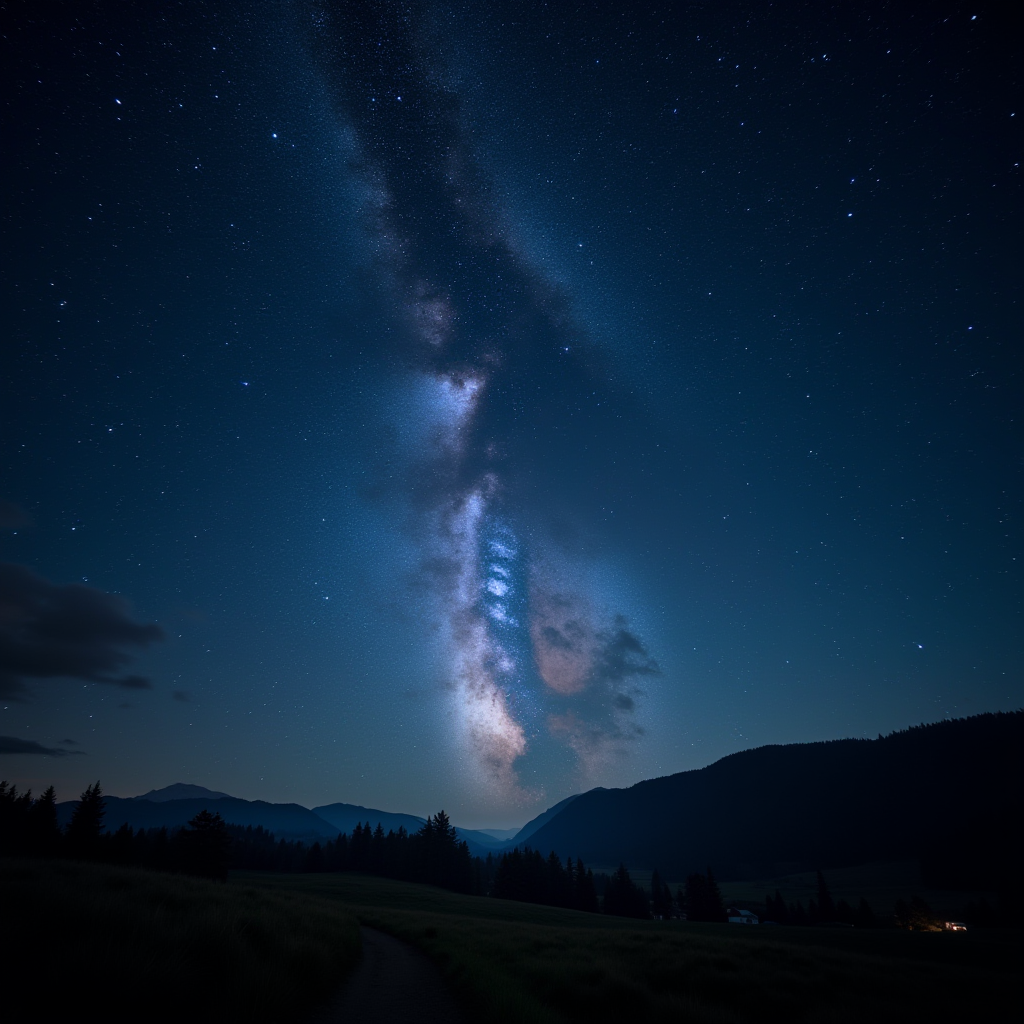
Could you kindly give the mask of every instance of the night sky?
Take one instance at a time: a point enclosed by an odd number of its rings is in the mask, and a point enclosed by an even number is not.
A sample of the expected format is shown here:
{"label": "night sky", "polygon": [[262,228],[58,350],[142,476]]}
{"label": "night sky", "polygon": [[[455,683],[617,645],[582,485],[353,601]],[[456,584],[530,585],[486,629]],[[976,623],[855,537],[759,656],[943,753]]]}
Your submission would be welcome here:
{"label": "night sky", "polygon": [[752,745],[860,736],[1023,704],[1021,618],[1021,34],[1010,4],[610,4],[84,3],[7,5],[3,21],[3,371],[0,395],[0,776],[69,799],[94,778],[120,796],[184,780],[249,798],[317,804],[338,800],[424,815],[443,806],[461,826],[513,826],[571,793],[691,769]]}

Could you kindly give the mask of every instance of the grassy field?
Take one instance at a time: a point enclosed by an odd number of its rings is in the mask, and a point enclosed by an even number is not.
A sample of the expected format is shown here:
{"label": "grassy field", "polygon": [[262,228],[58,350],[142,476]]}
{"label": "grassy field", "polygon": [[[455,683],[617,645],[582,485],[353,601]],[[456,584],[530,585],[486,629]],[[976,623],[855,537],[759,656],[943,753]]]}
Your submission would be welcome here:
{"label": "grassy field", "polygon": [[664,922],[636,922],[484,898],[459,896],[431,888],[354,875],[248,876],[247,883],[278,891],[303,892],[346,906],[365,924],[390,932],[420,947],[437,962],[470,1009],[502,1024],[533,1022],[706,1021],[871,1021],[1004,1020],[1014,1017],[1020,1000],[1020,933],[917,934],[888,930],[761,928]]}
{"label": "grassy field", "polygon": [[101,1017],[108,1021],[303,1021],[340,986],[359,955],[358,922],[387,931],[423,949],[439,966],[473,1018],[501,1024],[640,1022],[996,1021],[1013,1019],[1020,1005],[1021,932],[918,934],[888,930],[753,928],[673,922],[638,922],[485,898],[460,896],[432,888],[355,875],[234,875],[226,885],[123,868],[55,862],[0,861],[0,962],[3,968],[3,1005],[11,1020]]}
{"label": "grassy field", "polygon": [[[849,868],[828,870],[824,874],[834,900],[844,899],[856,908],[861,897],[866,898],[878,918],[890,918],[897,900],[909,901],[915,894],[921,896],[938,915],[954,917],[973,901],[986,899],[994,905],[998,902],[996,893],[977,891],[933,890],[925,885],[918,862],[902,862],[889,864],[872,864]],[[725,899],[741,904],[763,904],[766,895],[773,895],[778,888],[788,903],[800,900],[806,908],[809,900],[817,898],[817,873],[812,871],[762,881],[721,883],[720,887]]]}
{"label": "grassy field", "polygon": [[[826,870],[824,874],[834,901],[844,899],[855,908],[862,897],[866,898],[879,919],[890,919],[897,900],[909,901],[915,895],[921,896],[938,915],[955,918],[969,903],[984,899],[994,906],[998,903],[997,893],[980,890],[934,890],[927,887],[917,862],[898,862],[894,863],[875,863],[853,867]],[[779,890],[788,904],[798,900],[806,907],[810,899],[817,899],[817,872],[809,871],[767,879],[718,883],[725,902],[750,908],[763,907],[766,894],[772,896]],[[640,869],[629,872],[634,881],[650,890],[651,872]],[[684,880],[665,879],[674,894]],[[613,872],[616,867],[594,867],[595,871]]]}
{"label": "grassy field", "polygon": [[0,957],[3,1007],[7,1020],[100,1019],[110,1021],[301,1021],[336,990],[357,961],[361,948],[355,915],[340,902],[310,893],[232,883],[227,885],[140,870],[65,862],[32,862],[0,860]]}

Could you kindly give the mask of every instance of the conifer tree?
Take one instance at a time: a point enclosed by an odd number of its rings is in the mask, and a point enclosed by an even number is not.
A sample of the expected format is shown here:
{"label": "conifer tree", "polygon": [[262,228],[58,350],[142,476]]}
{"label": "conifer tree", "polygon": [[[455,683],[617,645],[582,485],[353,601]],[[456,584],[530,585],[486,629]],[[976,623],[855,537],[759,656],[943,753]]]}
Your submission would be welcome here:
{"label": "conifer tree", "polygon": [[615,874],[609,879],[605,891],[603,909],[606,914],[617,916],[639,918],[650,918],[649,902],[646,892],[633,882],[624,864],[621,864]]}
{"label": "conifer tree", "polygon": [[369,871],[376,873],[381,873],[384,866],[385,842],[385,836],[382,825],[379,821],[372,835],[369,846]]}
{"label": "conifer tree", "polygon": [[877,923],[875,916],[871,908],[866,899],[862,896],[855,916],[854,923],[856,927],[867,928],[871,928],[876,927]]}
{"label": "conifer tree", "polygon": [[697,872],[688,876],[686,883],[685,904],[688,921],[725,922],[726,916],[723,901],[712,871],[709,866],[706,876]]}
{"label": "conifer tree", "polygon": [[222,881],[227,879],[229,850],[231,841],[224,822],[219,812],[212,814],[205,808],[196,815],[178,835],[182,856],[182,869],[187,873]]}
{"label": "conifer tree", "polygon": [[820,923],[828,923],[836,920],[836,908],[822,873],[819,869],[817,873],[817,910]]}
{"label": "conifer tree", "polygon": [[15,786],[0,781],[0,853],[15,855],[23,854],[27,843],[28,819],[32,805],[31,790],[19,795]]}
{"label": "conifer tree", "polygon": [[663,919],[669,919],[672,915],[672,901],[671,892],[667,885],[663,884],[660,874],[656,869],[652,872],[651,889],[651,909],[654,916]]}
{"label": "conifer tree", "polygon": [[577,908],[586,912],[599,913],[600,907],[593,871],[589,868],[584,871],[583,860],[577,860]]}
{"label": "conifer tree", "polygon": [[61,835],[57,820],[56,797],[54,788],[51,784],[33,804],[29,813],[29,849],[36,856],[50,857],[56,854],[60,843]]}
{"label": "conifer tree", "polygon": [[708,898],[709,902],[708,907],[711,914],[710,920],[726,922],[726,913],[724,903],[718,886],[710,865],[707,869]]}
{"label": "conifer tree", "polygon": [[113,863],[123,865],[131,864],[134,860],[134,831],[127,823],[123,823],[110,838],[109,852],[109,860]]}
{"label": "conifer tree", "polygon": [[105,805],[99,780],[82,793],[79,802],[74,811],[66,833],[67,848],[71,856],[80,859],[93,859],[98,856],[103,827]]}
{"label": "conifer tree", "polygon": [[305,873],[316,873],[325,871],[325,857],[323,849],[319,841],[315,841],[306,854],[303,869]]}

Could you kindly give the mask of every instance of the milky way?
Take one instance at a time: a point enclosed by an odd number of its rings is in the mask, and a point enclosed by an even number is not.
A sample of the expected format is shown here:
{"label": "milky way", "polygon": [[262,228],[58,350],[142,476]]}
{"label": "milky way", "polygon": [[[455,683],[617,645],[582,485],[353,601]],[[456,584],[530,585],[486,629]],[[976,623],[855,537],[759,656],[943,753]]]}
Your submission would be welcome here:
{"label": "milky way", "polygon": [[[363,185],[363,222],[379,286],[404,327],[394,349],[429,396],[432,445],[408,481],[443,634],[454,731],[480,782],[531,800],[540,795],[517,773],[517,762],[534,747],[554,742],[573,752],[584,775],[643,735],[637,716],[641,680],[658,672],[657,664],[606,596],[586,584],[593,555],[579,561],[593,527],[592,511],[567,498],[566,480],[585,474],[586,494],[598,506],[623,482],[615,470],[615,419],[636,414],[610,384],[607,366],[568,313],[565,301],[501,227],[505,221],[467,140],[457,93],[443,84],[448,76],[434,55],[428,30],[396,5],[382,4],[376,12],[363,3],[310,12],[309,43],[351,143],[350,174]],[[582,470],[584,449],[605,452],[608,464]]]}

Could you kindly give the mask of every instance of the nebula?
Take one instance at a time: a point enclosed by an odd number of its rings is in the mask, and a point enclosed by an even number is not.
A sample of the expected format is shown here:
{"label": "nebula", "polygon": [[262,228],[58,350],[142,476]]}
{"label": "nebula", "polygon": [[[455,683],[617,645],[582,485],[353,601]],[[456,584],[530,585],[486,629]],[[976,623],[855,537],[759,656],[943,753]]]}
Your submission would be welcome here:
{"label": "nebula", "polygon": [[608,367],[569,313],[566,300],[501,226],[509,220],[496,206],[465,131],[457,93],[446,86],[426,29],[400,5],[359,3],[314,9],[306,22],[309,44],[351,146],[350,173],[362,183],[362,222],[369,262],[390,312],[402,326],[387,343],[405,364],[416,389],[429,395],[430,442],[409,482],[425,559],[433,568],[433,606],[441,625],[453,729],[481,784],[527,800],[537,795],[516,769],[533,745],[555,743],[574,752],[584,774],[644,735],[636,720],[641,678],[658,674],[657,664],[605,597],[573,582],[573,558],[588,557],[574,538],[593,533],[593,516],[578,495],[612,496],[629,467],[617,471],[615,419],[626,407],[609,383]]}

